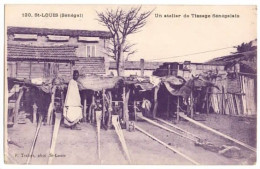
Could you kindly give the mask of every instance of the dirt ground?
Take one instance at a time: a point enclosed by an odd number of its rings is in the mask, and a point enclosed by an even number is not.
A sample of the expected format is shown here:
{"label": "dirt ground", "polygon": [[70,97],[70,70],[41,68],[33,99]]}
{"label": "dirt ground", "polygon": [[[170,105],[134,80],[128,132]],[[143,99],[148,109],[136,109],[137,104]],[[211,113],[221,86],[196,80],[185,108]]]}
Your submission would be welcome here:
{"label": "dirt ground", "polygon": [[[128,164],[127,160],[115,130],[105,130],[101,129],[101,160],[98,160],[97,149],[97,142],[96,127],[88,123],[81,123],[82,130],[73,130],[64,127],[60,127],[55,152],[56,156],[53,160],[53,164],[98,164],[106,164],[111,165]],[[139,121],[135,124],[165,142],[202,165],[237,165],[241,164],[246,165],[250,164],[255,164],[256,160],[256,153],[234,143],[209,132],[187,121],[181,121],[176,125],[209,141],[218,146],[225,145],[231,145],[241,148],[242,158],[227,158],[217,153],[206,150],[201,147],[195,146],[193,142],[154,126],[144,121]],[[132,164],[150,165],[154,164],[173,165],[191,165],[192,163],[179,155],[171,151],[162,145],[136,130],[133,132],[123,130],[127,146],[132,160]],[[206,121],[200,121],[208,126],[256,148],[256,119],[236,117],[221,115],[211,114],[206,117]],[[18,164],[25,164],[29,153],[36,128],[36,125],[29,122],[26,124],[18,124],[8,129],[8,135],[11,140],[23,147],[21,148],[9,143],[8,152],[8,159],[7,163]],[[31,164],[47,164],[52,134],[53,126],[46,125],[42,125],[39,134],[31,162]]]}

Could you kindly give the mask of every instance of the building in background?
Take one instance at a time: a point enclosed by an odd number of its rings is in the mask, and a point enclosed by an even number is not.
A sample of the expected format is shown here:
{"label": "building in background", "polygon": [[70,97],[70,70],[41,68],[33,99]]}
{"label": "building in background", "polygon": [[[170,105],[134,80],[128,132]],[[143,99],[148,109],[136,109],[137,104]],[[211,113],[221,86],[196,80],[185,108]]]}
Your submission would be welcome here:
{"label": "building in background", "polygon": [[19,79],[44,78],[48,77],[61,76],[65,78],[71,78],[73,70],[77,69],[83,74],[106,74],[106,67],[105,63],[106,57],[104,57],[102,52],[106,46],[111,36],[109,32],[101,31],[74,30],[66,29],[29,28],[24,27],[7,27],[7,61],[8,77],[13,77]]}
{"label": "building in background", "polygon": [[[143,76],[149,76],[153,75],[153,72],[162,65],[163,65],[164,62],[157,62],[145,61],[144,59],[140,59],[140,61],[126,61],[125,64],[125,73],[124,71],[125,76],[129,76],[133,75],[136,76],[141,76],[143,71]],[[117,66],[115,61],[110,61],[109,66],[109,73],[112,74],[117,75]]]}

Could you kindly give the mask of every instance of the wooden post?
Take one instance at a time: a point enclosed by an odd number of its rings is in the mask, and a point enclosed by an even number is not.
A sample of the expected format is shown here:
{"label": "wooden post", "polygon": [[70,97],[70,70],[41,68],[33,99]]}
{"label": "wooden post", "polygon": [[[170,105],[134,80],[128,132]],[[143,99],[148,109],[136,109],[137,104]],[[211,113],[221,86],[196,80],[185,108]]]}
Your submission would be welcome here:
{"label": "wooden post", "polygon": [[95,95],[93,95],[93,102],[92,113],[91,111],[92,115],[91,113],[91,119],[92,123],[95,123],[95,110],[97,107]]}
{"label": "wooden post", "polygon": [[33,105],[33,123],[37,123],[37,110],[38,108],[35,102]]}
{"label": "wooden post", "polygon": [[207,112],[206,112],[208,116],[209,112],[209,87],[207,87],[206,92],[206,106]]}
{"label": "wooden post", "polygon": [[95,109],[94,111],[95,103],[95,101],[94,92],[92,96],[92,100],[91,104],[89,108],[89,112],[87,118],[88,116],[88,121],[91,121],[89,122],[94,123],[94,113]]}
{"label": "wooden post", "polygon": [[136,108],[137,110],[136,105],[136,101],[134,101],[134,118],[136,122],[137,120],[137,115],[136,117],[137,112]]}
{"label": "wooden post", "polygon": [[126,89],[126,88],[124,85],[123,90],[123,119],[126,124],[126,129],[130,128],[129,127],[129,116],[128,107],[128,103],[130,92],[129,88],[127,92]]}
{"label": "wooden post", "polygon": [[[166,117],[169,118],[170,110],[170,97],[168,93],[167,96],[167,108]],[[169,63],[168,68],[168,75],[171,75],[171,66]]]}
{"label": "wooden post", "polygon": [[86,118],[87,104],[87,96],[86,91],[83,91],[84,98],[83,111],[83,122],[86,122]]}
{"label": "wooden post", "polygon": [[126,104],[125,108],[126,118],[126,128],[128,131],[129,127],[129,114],[128,105],[130,93],[130,89],[128,89],[127,93],[126,91],[126,95],[125,104]]}
{"label": "wooden post", "polygon": [[119,118],[118,115],[112,115],[112,123],[118,136],[121,143],[121,144],[126,156],[129,163],[130,164],[132,163],[129,152],[127,147],[126,142],[124,138],[124,136],[119,122]]}
{"label": "wooden post", "polygon": [[155,118],[157,114],[158,100],[158,96],[159,86],[156,86],[154,89],[154,103],[153,114],[153,118]]}
{"label": "wooden post", "polygon": [[18,122],[17,121],[18,116],[19,112],[21,99],[23,95],[24,91],[24,90],[22,87],[19,91],[18,97],[15,103],[14,116],[14,123]]}
{"label": "wooden post", "polygon": [[179,96],[177,96],[177,122],[179,122],[179,114],[180,110],[179,101]]}
{"label": "wooden post", "polygon": [[63,109],[65,100],[64,99],[64,95],[63,88],[61,88],[61,107],[63,111]]}
{"label": "wooden post", "polygon": [[225,99],[224,86],[222,86],[222,113],[224,116],[225,112]]}
{"label": "wooden post", "polygon": [[194,115],[194,111],[193,106],[194,106],[193,99],[193,90],[194,88],[192,83],[191,93],[190,98],[190,109],[191,113],[191,117],[192,119]]}
{"label": "wooden post", "polygon": [[53,113],[52,115],[54,108],[55,94],[57,86],[55,85],[54,85],[51,92],[51,100],[48,110],[47,119],[47,123],[49,126],[52,122],[51,121],[52,117]]}
{"label": "wooden post", "polygon": [[141,77],[145,76],[144,75],[144,59],[140,59],[140,65]]}
{"label": "wooden post", "polygon": [[100,139],[101,141],[100,136],[100,129],[102,117],[102,112],[100,111],[95,111],[96,118],[97,130],[97,143],[98,155],[98,159],[101,160],[101,145],[100,141],[101,143]]}
{"label": "wooden post", "polygon": [[26,164],[29,164],[31,160],[35,146],[39,132],[41,127],[42,121],[42,116],[40,115],[38,124],[36,130],[35,134],[31,147],[28,158],[27,159]]}
{"label": "wooden post", "polygon": [[105,126],[105,112],[106,108],[105,107],[105,89],[102,89],[102,126]]}
{"label": "wooden post", "polygon": [[87,116],[87,121],[90,122],[91,122],[90,119],[92,110],[90,109],[92,109],[93,99],[94,96],[92,94],[91,98],[91,102],[89,106],[89,110]]}
{"label": "wooden post", "polygon": [[125,106],[126,102],[126,88],[124,85],[123,90],[122,98],[123,102],[123,119],[124,123],[126,119],[125,111],[126,107],[125,109],[126,105]]}
{"label": "wooden post", "polygon": [[48,164],[51,164],[52,162],[52,160],[55,154],[55,149],[57,138],[60,125],[62,115],[61,112],[57,113],[56,111],[55,114],[55,122],[54,127],[53,134],[51,142],[51,146],[49,155],[50,155],[48,160]]}
{"label": "wooden post", "polygon": [[108,103],[109,101],[108,105],[109,103],[108,108],[108,114],[107,127],[110,129],[112,125],[111,119],[112,117],[112,112],[110,111],[114,110],[112,108],[112,95],[111,91],[109,91],[107,92],[108,96]]}

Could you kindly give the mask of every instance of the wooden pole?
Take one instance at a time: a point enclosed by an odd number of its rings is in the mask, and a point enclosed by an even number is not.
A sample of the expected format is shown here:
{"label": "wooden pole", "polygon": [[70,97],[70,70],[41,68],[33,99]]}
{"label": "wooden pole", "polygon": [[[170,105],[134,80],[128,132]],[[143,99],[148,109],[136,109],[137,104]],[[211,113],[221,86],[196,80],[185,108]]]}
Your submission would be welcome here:
{"label": "wooden pole", "polygon": [[162,125],[151,120],[141,115],[137,114],[138,118],[142,118],[141,119],[146,121],[158,127],[167,131],[175,134],[179,136],[190,140],[194,142],[197,142],[197,139],[194,139],[181,134]]}
{"label": "wooden pole", "polygon": [[112,123],[118,136],[121,143],[122,147],[124,151],[128,161],[131,164],[132,163],[128,149],[126,144],[122,130],[119,123],[119,116],[117,115],[112,115]]}
{"label": "wooden pole", "polygon": [[137,115],[136,117],[137,111],[137,106],[136,108],[137,104],[136,106],[136,101],[134,101],[134,118],[136,122],[137,120]]}
{"label": "wooden pole", "polygon": [[154,103],[153,114],[153,118],[155,118],[157,114],[158,100],[158,96],[159,86],[156,86],[154,89]]}
{"label": "wooden pole", "polygon": [[126,104],[125,106],[126,102],[126,88],[127,87],[123,86],[123,92],[122,96],[123,104],[123,120],[125,123],[126,119],[126,112],[125,114],[126,108]]}
{"label": "wooden pole", "polygon": [[244,143],[229,136],[224,134],[209,127],[190,118],[183,114],[180,114],[181,117],[191,122],[192,123],[197,125],[203,128],[216,134],[223,137],[236,143],[252,151],[256,152],[256,149],[255,148],[248,145]]}
{"label": "wooden pole", "polygon": [[15,103],[14,116],[14,123],[18,122],[17,121],[18,116],[20,107],[20,103],[23,95],[24,93],[24,91],[23,86],[19,91],[18,97]]}
{"label": "wooden pole", "polygon": [[154,118],[157,120],[170,126],[176,129],[181,131],[182,132],[187,134],[197,139],[203,140],[200,138],[200,137],[193,134],[187,131],[182,129],[175,125],[164,120],[158,118]]}
{"label": "wooden pole", "polygon": [[100,131],[102,116],[102,111],[95,111],[96,117],[97,131],[97,143],[98,155],[98,159],[101,160],[101,147],[100,143],[101,145],[100,140]]}
{"label": "wooden pole", "polygon": [[225,99],[224,86],[222,86],[222,114],[225,114]]}
{"label": "wooden pole", "polygon": [[88,121],[90,121],[90,123],[94,123],[94,114],[95,100],[94,94],[93,92],[92,99],[89,109],[89,112],[87,118],[88,116]]}
{"label": "wooden pole", "polygon": [[50,151],[49,155],[48,164],[51,164],[55,153],[55,149],[57,138],[60,125],[61,119],[61,113],[59,113],[55,112],[55,121],[53,134],[52,138]]}
{"label": "wooden pole", "polygon": [[42,116],[40,115],[38,123],[35,134],[32,144],[29,154],[28,158],[27,159],[26,164],[29,164],[33,155],[33,153],[37,139],[40,129],[42,122]]}
{"label": "wooden pole", "polygon": [[207,116],[209,113],[209,87],[207,87],[206,92],[206,105],[207,107],[206,106],[207,110]]}
{"label": "wooden pole", "polygon": [[105,91],[106,90],[102,89],[102,105],[103,103],[102,108],[102,126],[105,126],[105,109],[106,111],[105,104]]}
{"label": "wooden pole", "polygon": [[199,163],[189,157],[182,153],[177,150],[171,146],[170,146],[164,142],[160,140],[154,136],[150,134],[141,128],[139,126],[135,125],[135,128],[141,132],[148,136],[159,143],[163,145],[167,148],[183,157],[189,161],[193,164],[199,165]]}
{"label": "wooden pole", "polygon": [[167,108],[166,117],[169,118],[170,110],[170,97],[168,93],[167,96]]}
{"label": "wooden pole", "polygon": [[130,89],[128,89],[127,93],[126,91],[125,104],[124,102],[125,108],[124,106],[125,111],[124,109],[125,115],[126,128],[128,131],[129,127],[129,115],[128,104],[130,93]]}
{"label": "wooden pole", "polygon": [[112,95],[111,91],[109,91],[107,92],[108,102],[108,116],[107,125],[108,129],[110,129],[112,125],[111,119],[112,117],[112,109],[113,111],[112,104]]}
{"label": "wooden pole", "polygon": [[36,123],[37,121],[37,110],[38,108],[35,102],[33,105],[33,123]]}
{"label": "wooden pole", "polygon": [[145,76],[144,75],[144,59],[140,59],[140,63],[141,77]]}
{"label": "wooden pole", "polygon": [[54,104],[55,98],[55,94],[57,86],[55,85],[53,85],[53,87],[51,91],[51,101],[48,109],[47,118],[47,124],[50,125],[51,123],[51,119],[53,118],[51,118],[53,114]]}
{"label": "wooden pole", "polygon": [[[167,108],[166,117],[169,118],[170,110],[170,97],[168,92],[167,97]],[[168,68],[168,76],[171,75],[171,66],[169,63]]]}
{"label": "wooden pole", "polygon": [[86,122],[86,117],[87,119],[86,115],[87,117],[86,113],[87,109],[87,95],[85,90],[83,93],[84,97],[83,110],[83,122]]}
{"label": "wooden pole", "polygon": [[193,105],[194,107],[193,98],[193,86],[192,88],[190,98],[190,104],[191,118],[195,117],[194,116],[194,112]]}
{"label": "wooden pole", "polygon": [[180,109],[179,100],[179,96],[177,96],[177,113],[176,111],[177,115],[177,122],[179,122],[179,115]]}

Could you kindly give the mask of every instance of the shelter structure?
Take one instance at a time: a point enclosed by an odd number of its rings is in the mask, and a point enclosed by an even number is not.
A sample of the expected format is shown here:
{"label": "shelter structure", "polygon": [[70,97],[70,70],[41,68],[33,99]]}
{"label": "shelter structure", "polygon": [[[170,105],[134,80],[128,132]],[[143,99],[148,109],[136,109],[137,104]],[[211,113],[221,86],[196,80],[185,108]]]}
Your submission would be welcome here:
{"label": "shelter structure", "polygon": [[217,113],[224,114],[239,116],[256,116],[257,111],[256,110],[257,95],[256,97],[257,89],[257,50],[251,50],[253,51],[248,51],[240,53],[236,53],[231,55],[225,56],[211,60],[207,63],[220,64],[224,65],[226,70],[227,74],[221,77],[217,77],[215,80],[217,85],[221,88],[221,92],[215,91],[211,91],[213,92],[210,99],[213,111]]}

